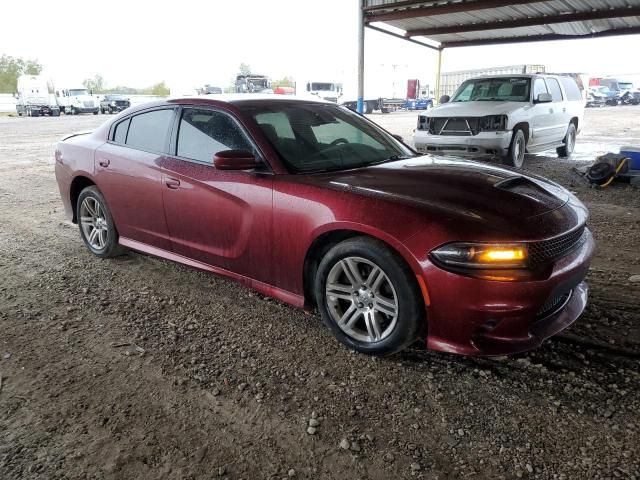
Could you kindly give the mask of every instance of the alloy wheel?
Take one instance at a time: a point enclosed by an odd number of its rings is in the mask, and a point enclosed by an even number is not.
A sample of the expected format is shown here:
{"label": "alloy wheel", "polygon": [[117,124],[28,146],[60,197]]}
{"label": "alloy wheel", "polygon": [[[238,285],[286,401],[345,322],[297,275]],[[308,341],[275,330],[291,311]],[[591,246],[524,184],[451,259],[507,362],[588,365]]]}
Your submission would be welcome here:
{"label": "alloy wheel", "polygon": [[393,331],[397,323],[399,306],[396,291],[388,276],[380,267],[370,260],[360,257],[345,257],[336,263],[331,269],[327,277],[325,292],[328,311],[336,325],[347,335],[353,339],[361,342],[370,343],[378,342],[389,336]]}
{"label": "alloy wheel", "polygon": [[94,250],[99,251],[104,249],[107,245],[109,234],[107,221],[104,210],[99,201],[93,197],[86,197],[82,202],[80,208],[80,224],[87,242]]}

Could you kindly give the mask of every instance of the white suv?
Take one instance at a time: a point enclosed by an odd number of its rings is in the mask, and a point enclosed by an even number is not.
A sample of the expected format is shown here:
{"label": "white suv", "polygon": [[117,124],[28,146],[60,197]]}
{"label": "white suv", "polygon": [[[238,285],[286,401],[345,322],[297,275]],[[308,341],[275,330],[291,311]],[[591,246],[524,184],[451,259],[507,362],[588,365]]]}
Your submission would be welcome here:
{"label": "white suv", "polygon": [[467,80],[458,89],[451,100],[447,95],[441,99],[441,105],[419,116],[413,140],[417,150],[424,153],[452,154],[478,157],[501,157],[509,165],[519,168],[523,165],[525,152],[533,153],[556,148],[558,156],[565,157],[572,155],[577,134],[582,127],[585,101],[574,79],[562,76],[527,74],[513,75],[483,76]]}

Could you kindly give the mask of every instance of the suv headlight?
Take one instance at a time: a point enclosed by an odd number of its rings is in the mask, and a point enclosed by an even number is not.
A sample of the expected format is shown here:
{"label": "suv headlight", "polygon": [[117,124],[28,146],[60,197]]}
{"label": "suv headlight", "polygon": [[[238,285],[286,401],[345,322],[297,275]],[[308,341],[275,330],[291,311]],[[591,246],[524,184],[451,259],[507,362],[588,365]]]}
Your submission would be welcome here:
{"label": "suv headlight", "polygon": [[519,244],[479,243],[456,242],[447,244],[432,251],[431,255],[437,264],[444,268],[449,267],[454,270],[479,269],[522,269],[528,267],[528,253],[526,245]]}
{"label": "suv headlight", "polygon": [[109,104],[112,106],[116,106],[116,102],[114,101],[113,101]]}
{"label": "suv headlight", "polygon": [[507,126],[508,117],[505,115],[488,115],[480,118],[480,131],[505,131]]}

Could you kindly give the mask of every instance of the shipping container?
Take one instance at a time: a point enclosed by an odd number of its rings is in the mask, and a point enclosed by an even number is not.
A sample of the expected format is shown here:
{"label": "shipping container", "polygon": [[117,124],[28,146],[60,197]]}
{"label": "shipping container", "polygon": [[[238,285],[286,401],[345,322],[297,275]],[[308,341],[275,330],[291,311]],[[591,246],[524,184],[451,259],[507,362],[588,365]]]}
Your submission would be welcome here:
{"label": "shipping container", "polygon": [[452,96],[463,82],[470,78],[481,76],[490,75],[528,74],[535,73],[545,73],[545,65],[527,64],[521,65],[514,65],[498,67],[450,72],[445,72],[441,74],[440,89],[440,96],[445,95]]}

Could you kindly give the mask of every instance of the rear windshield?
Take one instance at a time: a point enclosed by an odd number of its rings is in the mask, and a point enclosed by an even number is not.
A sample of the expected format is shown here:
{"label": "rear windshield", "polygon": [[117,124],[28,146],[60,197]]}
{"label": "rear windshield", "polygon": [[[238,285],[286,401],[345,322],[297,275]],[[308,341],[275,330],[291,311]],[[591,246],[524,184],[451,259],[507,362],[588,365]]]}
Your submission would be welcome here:
{"label": "rear windshield", "polygon": [[453,99],[454,102],[483,101],[505,101],[528,102],[530,98],[530,78],[524,77],[499,77],[495,78],[480,78],[468,80],[460,86]]}

